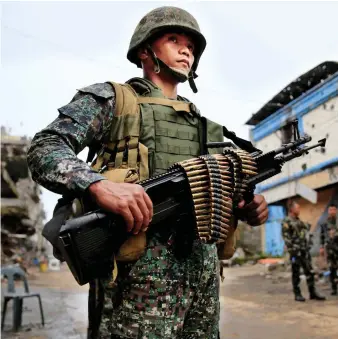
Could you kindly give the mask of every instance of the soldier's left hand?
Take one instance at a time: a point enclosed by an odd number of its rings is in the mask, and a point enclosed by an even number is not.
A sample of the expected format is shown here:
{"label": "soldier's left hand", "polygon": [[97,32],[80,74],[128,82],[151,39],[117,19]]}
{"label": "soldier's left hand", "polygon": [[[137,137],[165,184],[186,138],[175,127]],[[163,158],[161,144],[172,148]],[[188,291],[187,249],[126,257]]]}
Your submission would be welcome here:
{"label": "soldier's left hand", "polygon": [[245,201],[243,199],[238,205],[238,207],[241,212],[241,214],[246,220],[249,225],[254,226],[258,226],[264,223],[265,223],[268,218],[268,206],[264,196],[260,195],[254,195],[254,198],[249,204],[245,205]]}

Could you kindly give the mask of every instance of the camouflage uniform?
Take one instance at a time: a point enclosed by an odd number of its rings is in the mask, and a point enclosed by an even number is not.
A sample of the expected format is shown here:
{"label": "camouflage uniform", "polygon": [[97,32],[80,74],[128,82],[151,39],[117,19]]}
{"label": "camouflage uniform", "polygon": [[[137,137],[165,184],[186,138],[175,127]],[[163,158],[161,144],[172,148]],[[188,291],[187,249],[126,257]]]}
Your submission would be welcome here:
{"label": "camouflage uniform", "polygon": [[[177,257],[177,244],[174,232],[178,221],[173,221],[147,231],[147,247],[145,253],[136,262],[128,263],[118,262],[119,273],[116,282],[97,280],[90,283],[89,298],[89,315],[88,338],[147,338],[151,339],[164,338],[201,338],[216,339],[219,335],[219,283],[217,250],[215,244],[203,244],[198,240],[194,240],[191,253],[183,257]],[[92,150],[96,151],[108,142],[114,116],[116,103],[114,90],[109,83],[93,85],[79,91],[69,104],[59,109],[59,116],[53,122],[34,137],[28,155],[28,161],[34,180],[51,191],[64,195],[83,196],[90,184],[105,178],[75,156],[87,146]],[[186,11],[173,7],[161,7],[150,12],[141,20],[132,37],[127,58],[139,67],[141,66],[137,56],[137,51],[141,44],[147,43],[153,35],[168,29],[186,31],[194,38],[195,48],[195,61],[189,74],[182,74],[176,69],[171,69],[155,56],[148,45],[148,50],[152,55],[155,64],[170,71],[181,83],[188,79],[193,91],[197,91],[193,80],[196,76],[195,71],[206,43],[195,19]]]}
{"label": "camouflage uniform", "polygon": [[[106,281],[98,281],[90,283],[89,312],[89,337],[95,338],[218,338],[219,302],[218,289],[219,285],[217,249],[215,245],[203,244],[196,239],[191,255],[184,259],[177,259],[173,253],[171,228],[166,232],[151,234],[146,252],[136,263],[128,264],[119,263],[119,278],[113,285]],[[93,147],[103,144],[110,130],[115,104],[111,85],[105,84],[93,84],[96,93],[101,93],[101,97],[80,91],[69,104],[59,109],[59,117],[34,137],[28,155],[28,162],[34,180],[55,193],[81,195],[85,193],[90,184],[104,178],[75,156],[86,146]],[[97,335],[97,324],[101,322],[99,333]],[[110,90],[107,100],[102,98]]]}
{"label": "camouflage uniform", "polygon": [[304,273],[306,276],[307,283],[310,294],[314,294],[315,292],[314,272],[312,267],[310,251],[310,245],[306,237],[310,227],[310,225],[301,221],[298,217],[287,216],[282,223],[282,234],[287,248],[289,253],[292,267],[292,279],[293,289],[296,296],[301,294],[299,285],[300,283],[300,269],[302,266]]}
{"label": "camouflage uniform", "polygon": [[[330,278],[332,289],[332,291],[335,295],[337,292],[337,283],[338,277],[337,279],[338,259],[338,227],[337,218],[328,217],[327,222],[321,225],[321,245],[326,247],[327,257],[329,263],[330,269]],[[330,238],[329,234],[329,230],[335,229],[335,236]]]}

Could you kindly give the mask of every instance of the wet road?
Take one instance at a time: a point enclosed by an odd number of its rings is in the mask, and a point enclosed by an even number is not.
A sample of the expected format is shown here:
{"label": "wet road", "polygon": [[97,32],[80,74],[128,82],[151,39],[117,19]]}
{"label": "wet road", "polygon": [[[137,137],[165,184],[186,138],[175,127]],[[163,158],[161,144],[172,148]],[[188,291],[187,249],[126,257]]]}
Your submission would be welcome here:
{"label": "wet road", "polygon": [[5,324],[5,330],[2,334],[2,338],[7,339],[77,339],[85,339],[87,328],[87,295],[88,287],[78,285],[67,268],[64,265],[61,272],[53,272],[41,273],[34,270],[32,275],[29,280],[31,292],[39,292],[41,295],[45,319],[45,326],[42,328],[37,298],[24,299],[24,309],[22,321],[22,329],[17,334],[11,333],[12,315],[11,301],[8,307]]}
{"label": "wet road", "polygon": [[[332,339],[338,338],[338,297],[330,296],[329,284],[317,284],[318,288],[328,299],[324,302],[308,300],[304,303],[294,302],[291,284],[291,278],[287,277],[278,280],[265,278],[259,274],[265,270],[259,265],[241,268],[231,268],[226,271],[227,275],[221,287],[221,321],[220,326],[222,339],[238,338],[243,339]],[[308,292],[304,280],[301,285],[304,297],[308,299]]]}
{"label": "wet road", "polygon": [[[225,280],[221,285],[220,295],[221,301],[221,339],[229,339],[233,338],[246,339],[330,339],[338,338],[338,298],[329,296],[329,285],[323,284],[318,287],[330,299],[325,302],[308,301],[304,303],[294,303],[291,291],[291,285],[288,279],[281,280],[267,279],[259,274],[264,270],[260,265],[246,267],[225,269]],[[7,339],[86,339],[87,313],[87,286],[78,286],[68,270],[64,267],[61,272],[53,272],[43,273],[35,272],[30,281],[31,291],[40,291],[45,314],[46,326],[42,327],[40,323],[37,300],[29,299],[24,302],[23,326],[21,331],[15,334],[11,333],[11,325],[12,309],[10,304],[7,313],[5,330],[2,334],[2,338]],[[301,284],[304,296],[308,296],[304,283]]]}

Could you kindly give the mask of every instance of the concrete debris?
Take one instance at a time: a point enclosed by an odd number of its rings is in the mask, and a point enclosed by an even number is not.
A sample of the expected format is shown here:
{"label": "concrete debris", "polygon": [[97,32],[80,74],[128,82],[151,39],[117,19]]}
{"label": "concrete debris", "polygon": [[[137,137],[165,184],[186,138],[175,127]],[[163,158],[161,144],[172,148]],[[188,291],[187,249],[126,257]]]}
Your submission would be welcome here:
{"label": "concrete debris", "polygon": [[32,180],[28,167],[26,159],[26,155],[30,142],[29,138],[9,135],[4,127],[1,127],[1,231],[1,244],[2,250],[1,263],[4,264],[16,262],[30,261],[31,257],[35,256],[37,250],[41,250],[41,242],[38,241],[37,230],[41,231],[43,224],[43,220],[45,216],[42,203],[40,199],[41,191],[40,187]]}

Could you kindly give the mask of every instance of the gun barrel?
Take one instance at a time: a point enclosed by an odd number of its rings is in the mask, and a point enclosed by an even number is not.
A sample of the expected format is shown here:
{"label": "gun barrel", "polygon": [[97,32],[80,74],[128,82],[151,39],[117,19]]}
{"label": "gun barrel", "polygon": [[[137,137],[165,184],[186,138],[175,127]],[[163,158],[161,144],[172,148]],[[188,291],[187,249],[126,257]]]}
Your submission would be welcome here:
{"label": "gun barrel", "polygon": [[307,135],[304,135],[304,136],[294,141],[287,144],[285,144],[279,148],[275,150],[274,149],[274,154],[276,155],[283,152],[287,151],[295,147],[299,146],[308,142],[312,140],[311,136]]}
{"label": "gun barrel", "polygon": [[284,162],[288,161],[300,156],[305,153],[314,148],[320,147],[324,147],[326,143],[326,138],[319,140],[318,143],[313,145],[298,149],[297,149],[286,155],[279,156],[277,159]]}

